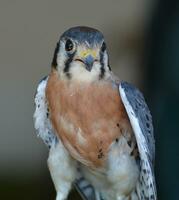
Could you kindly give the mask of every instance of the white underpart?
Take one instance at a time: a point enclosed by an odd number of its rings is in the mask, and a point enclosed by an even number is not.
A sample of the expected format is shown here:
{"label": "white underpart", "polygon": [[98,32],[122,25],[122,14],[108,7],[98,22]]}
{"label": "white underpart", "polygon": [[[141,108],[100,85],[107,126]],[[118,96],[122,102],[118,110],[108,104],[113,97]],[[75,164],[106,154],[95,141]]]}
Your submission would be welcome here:
{"label": "white underpart", "polygon": [[72,184],[73,181],[75,180],[77,172],[76,169],[77,165],[76,164],[76,160],[75,162],[64,147],[62,143],[59,140],[59,142],[56,146],[51,148],[49,153],[48,164],[52,179],[56,189],[57,193],[57,195],[56,200],[65,200],[67,197],[71,188]]}
{"label": "white underpart", "polygon": [[130,148],[127,144],[126,138],[122,137],[121,138],[118,142],[118,143],[115,142],[111,145],[106,166],[106,168],[102,171],[94,170],[94,171],[82,166],[82,169],[83,173],[87,180],[89,180],[92,184],[106,199],[121,200],[128,200],[129,195],[132,195],[132,200],[138,200],[136,196],[133,193],[134,190],[136,186],[139,174],[139,170],[135,160],[134,158],[130,156],[131,149]]}
{"label": "white underpart", "polygon": [[[143,134],[139,125],[139,122],[128,100],[127,99],[124,89],[120,86],[119,88],[121,97],[125,107],[128,115],[129,117],[130,122],[134,131],[134,132],[136,139],[140,155],[140,158],[145,161],[147,166],[146,166],[149,171],[149,172],[151,175],[148,180],[149,183],[153,183],[152,171],[150,165],[148,158],[146,153],[148,152],[147,143],[145,138]],[[154,196],[156,197],[154,185],[152,185],[153,189]],[[139,189],[137,184],[137,190],[140,190],[140,187]],[[138,195],[140,195],[140,192],[138,192]],[[139,198],[141,198],[140,196]]]}
{"label": "white underpart", "polygon": [[126,139],[124,137],[120,137],[122,138],[116,143],[112,144],[109,154],[108,159],[108,171],[107,176],[108,174],[108,179],[112,184],[112,190],[115,191],[117,197],[125,197],[126,194],[129,194],[135,189],[136,185],[139,175],[139,170],[135,160],[130,154],[131,150],[127,143]]}

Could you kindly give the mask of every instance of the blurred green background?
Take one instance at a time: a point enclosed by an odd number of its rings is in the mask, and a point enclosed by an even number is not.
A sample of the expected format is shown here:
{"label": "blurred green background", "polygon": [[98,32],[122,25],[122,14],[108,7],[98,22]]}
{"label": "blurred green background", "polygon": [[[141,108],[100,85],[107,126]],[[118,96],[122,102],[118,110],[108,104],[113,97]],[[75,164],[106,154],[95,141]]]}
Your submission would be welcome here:
{"label": "blurred green background", "polygon": [[[89,1],[79,0],[75,1],[63,0],[54,0],[50,1],[46,0],[31,1],[23,0],[0,0],[0,108],[1,112],[0,119],[0,199],[11,200],[9,199],[27,200],[34,199],[53,200],[55,197],[55,190],[48,171],[46,162],[48,155],[48,150],[41,140],[36,137],[33,125],[32,115],[34,111],[33,98],[38,81],[50,71],[50,65],[55,45],[61,33],[68,28],[72,26],[81,25],[91,26],[100,30],[104,33],[108,46],[111,66],[121,79],[131,82],[140,88],[145,95],[153,116],[155,129],[156,145],[156,175],[159,200],[178,200],[177,194],[179,187],[179,155],[178,146],[179,142],[178,125],[179,121],[177,116],[179,109],[179,1],[175,0],[172,1],[166,0],[157,1],[153,0],[97,1],[93,0]],[[76,192],[72,191],[70,199],[80,199]]]}

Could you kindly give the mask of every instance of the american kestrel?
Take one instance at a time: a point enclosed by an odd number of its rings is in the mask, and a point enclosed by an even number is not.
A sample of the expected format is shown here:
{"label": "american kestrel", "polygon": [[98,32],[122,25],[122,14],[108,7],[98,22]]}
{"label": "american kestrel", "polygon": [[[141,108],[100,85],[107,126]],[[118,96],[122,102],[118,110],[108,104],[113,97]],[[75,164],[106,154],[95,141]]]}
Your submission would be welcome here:
{"label": "american kestrel", "polygon": [[81,195],[83,199],[90,200],[157,200],[154,172],[154,164],[155,148],[153,132],[152,119],[150,112],[140,91],[132,85],[126,82],[121,81],[113,74],[109,65],[107,49],[102,33],[95,29],[87,27],[73,27],[62,34],[55,50],[50,74],[39,83],[35,97],[35,111],[34,116],[35,128],[38,134],[49,147],[48,165],[57,193],[56,200],[66,200],[73,184]]}

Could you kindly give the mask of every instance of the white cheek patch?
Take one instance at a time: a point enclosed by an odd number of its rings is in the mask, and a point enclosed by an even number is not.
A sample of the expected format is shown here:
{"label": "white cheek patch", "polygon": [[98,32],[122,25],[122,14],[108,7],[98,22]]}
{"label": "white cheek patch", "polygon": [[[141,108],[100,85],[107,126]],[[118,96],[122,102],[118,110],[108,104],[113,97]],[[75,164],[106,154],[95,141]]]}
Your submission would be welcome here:
{"label": "white cheek patch", "polygon": [[66,62],[66,53],[61,45],[59,51],[60,52],[62,53],[58,53],[57,56],[58,71],[61,72],[63,71],[65,60]]}

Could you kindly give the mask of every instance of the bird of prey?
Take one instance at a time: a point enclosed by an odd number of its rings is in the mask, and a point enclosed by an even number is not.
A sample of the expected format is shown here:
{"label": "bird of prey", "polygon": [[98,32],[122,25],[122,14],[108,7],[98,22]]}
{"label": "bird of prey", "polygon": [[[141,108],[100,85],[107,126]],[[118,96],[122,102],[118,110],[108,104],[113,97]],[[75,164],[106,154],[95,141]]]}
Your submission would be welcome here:
{"label": "bird of prey", "polygon": [[42,79],[38,85],[35,97],[35,106],[34,121],[38,136],[42,138],[44,142],[49,148],[48,165],[55,188],[57,193],[56,200],[66,200],[73,185],[77,188],[83,199],[88,200],[157,200],[156,187],[154,173],[154,164],[155,148],[153,132],[152,118],[150,112],[142,94],[138,89],[129,83],[122,81],[113,74],[109,65],[107,49],[104,39],[103,34],[99,31],[93,28],[83,26],[70,28],[62,34],[56,46],[49,75]]}

